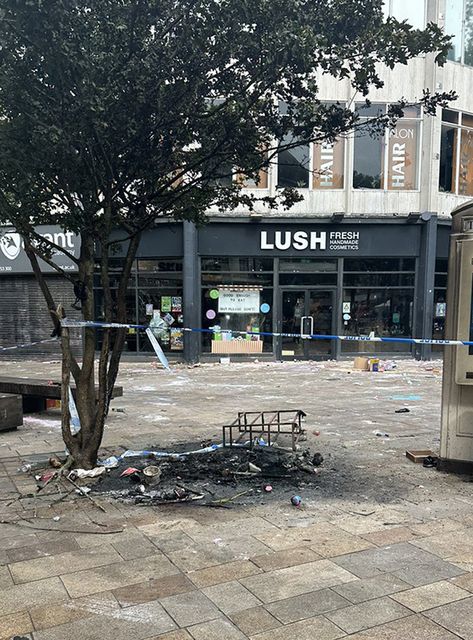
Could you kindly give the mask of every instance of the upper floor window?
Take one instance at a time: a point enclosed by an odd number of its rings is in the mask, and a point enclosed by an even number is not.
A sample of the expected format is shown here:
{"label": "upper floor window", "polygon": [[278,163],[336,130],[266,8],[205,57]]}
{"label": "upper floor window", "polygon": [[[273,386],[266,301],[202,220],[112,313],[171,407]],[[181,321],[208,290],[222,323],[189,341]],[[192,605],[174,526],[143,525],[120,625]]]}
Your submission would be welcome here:
{"label": "upper floor window", "polygon": [[473,196],[473,115],[445,109],[442,112],[442,125],[441,140],[439,186],[440,191],[453,193],[466,196]]}
{"label": "upper floor window", "polygon": [[[310,148],[308,144],[298,144],[298,139],[291,133],[289,133],[281,140],[278,152],[277,183],[277,188],[309,188],[310,164]],[[286,114],[288,111],[288,105],[280,101],[279,108],[281,114]]]}
{"label": "upper floor window", "polygon": [[389,15],[401,21],[406,20],[413,28],[422,29],[425,27],[425,0],[384,0],[383,10],[386,17]]}
{"label": "upper floor window", "polygon": [[446,0],[445,19],[445,33],[453,37],[452,44],[447,59],[468,65],[473,67],[473,4],[471,0]]}
{"label": "upper floor window", "polygon": [[[414,190],[418,188],[420,128],[420,108],[415,106],[404,108],[404,117],[398,121],[392,130],[386,129],[383,133],[370,131],[362,128],[355,132],[354,155],[353,188],[357,189]],[[387,104],[373,104],[368,107],[362,104],[357,107],[360,113],[361,123],[365,122],[367,128],[370,119],[386,112]]]}
{"label": "upper floor window", "polygon": [[282,147],[278,154],[278,176],[277,187],[282,188],[290,187],[297,188],[309,188],[310,163],[310,154],[309,145],[305,144],[300,145],[296,145],[297,141],[292,135],[288,135],[282,141]]}

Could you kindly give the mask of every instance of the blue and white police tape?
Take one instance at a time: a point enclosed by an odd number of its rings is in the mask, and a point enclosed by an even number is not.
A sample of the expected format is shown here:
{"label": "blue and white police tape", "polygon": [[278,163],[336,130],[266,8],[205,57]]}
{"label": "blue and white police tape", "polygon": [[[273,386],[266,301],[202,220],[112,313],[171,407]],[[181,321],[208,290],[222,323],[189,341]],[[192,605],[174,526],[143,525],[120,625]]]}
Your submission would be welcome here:
{"label": "blue and white police tape", "polygon": [[61,326],[69,328],[124,328],[143,329],[146,333],[152,345],[156,355],[164,368],[170,371],[170,367],[169,362],[162,349],[158,341],[149,327],[145,325],[123,323],[92,321],[78,321],[65,318],[61,320]]}
{"label": "blue and white police tape", "polygon": [[[122,461],[126,458],[133,457],[148,457],[163,458],[182,459],[188,456],[199,454],[212,453],[224,447],[223,443],[215,444],[195,450],[179,452],[160,451],[148,450],[127,450],[118,456],[112,456],[97,463],[98,466],[103,466],[107,468],[115,468]],[[267,447],[271,446],[262,438],[254,439],[253,446]],[[231,446],[243,448],[247,447],[252,443],[249,440],[242,443],[237,442],[233,442]]]}
{"label": "blue and white police tape", "polygon": [[[206,333],[218,335],[226,333],[230,333],[233,335],[263,337],[282,337],[297,338],[307,340],[334,340],[347,341],[370,342],[403,343],[448,346],[473,346],[473,341],[422,338],[404,337],[383,337],[377,336],[372,333],[367,336],[337,335],[333,334],[308,334],[281,332],[261,332],[226,330],[222,329],[220,330],[201,328],[194,328],[184,327],[180,329],[184,332]],[[106,322],[94,321],[76,321],[65,318],[61,322],[62,326],[73,328],[81,327],[98,328],[133,328],[142,329],[146,331],[148,335],[152,333],[152,329],[147,325]]]}
{"label": "blue and white police tape", "polygon": [[43,344],[45,343],[58,342],[58,338],[50,338],[48,339],[47,339],[36,341],[26,343],[18,344],[12,346],[6,347],[0,347],[0,352],[2,352],[14,350]]}

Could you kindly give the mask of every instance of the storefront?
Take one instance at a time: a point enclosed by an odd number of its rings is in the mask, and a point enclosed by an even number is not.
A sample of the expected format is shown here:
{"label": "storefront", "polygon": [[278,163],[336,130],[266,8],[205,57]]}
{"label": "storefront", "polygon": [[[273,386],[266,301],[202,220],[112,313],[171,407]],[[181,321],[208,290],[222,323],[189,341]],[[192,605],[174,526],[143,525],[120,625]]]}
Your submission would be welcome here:
{"label": "storefront", "polygon": [[[338,335],[417,336],[443,337],[449,224],[438,224],[436,216],[412,215],[408,218],[373,219],[355,218],[279,219],[217,219],[198,229],[190,223],[161,223],[144,234],[133,268],[127,295],[128,319],[130,323],[149,324],[166,352],[193,361],[203,356],[299,358],[336,358],[354,353],[380,353],[381,344],[328,340],[307,340],[302,337],[309,334]],[[153,350],[143,330],[130,329],[126,341],[126,352],[146,354]],[[0,275],[17,283],[26,279],[34,289],[34,279],[19,267],[12,272],[13,260],[9,259],[10,272],[3,271],[0,264]],[[96,319],[103,318],[101,282],[98,274],[95,283]],[[400,343],[382,344],[383,353],[410,353],[410,345]],[[7,315],[2,307],[1,320],[8,326],[16,323],[14,308]],[[121,257],[118,253],[111,263],[112,289],[114,270],[120,268]],[[430,348],[425,346],[414,353],[418,357],[429,357]],[[9,335],[8,328],[0,338],[4,344]],[[32,310],[37,316],[44,311],[40,309]],[[74,301],[69,284],[68,295]],[[198,330],[191,333],[183,328]]]}
{"label": "storefront", "polygon": [[[325,335],[368,335],[398,337],[415,335],[443,337],[444,302],[449,224],[438,224],[436,216],[413,215],[408,218],[390,219],[352,219],[336,222],[332,219],[220,219],[198,229],[191,224],[160,224],[143,236],[130,287],[129,301],[130,317],[133,322],[157,324],[156,334],[164,350],[191,360],[228,355],[236,358],[266,356],[281,359],[335,358],[356,353],[380,353],[380,344],[329,340],[306,340],[302,336],[315,333]],[[144,333],[129,331],[128,351],[149,352],[151,348]],[[382,344],[384,354],[409,354],[411,345],[399,343]],[[412,355],[428,357],[431,348],[423,346]],[[98,314],[100,318],[100,292],[97,288]],[[198,330],[192,333],[183,331],[184,327]],[[292,334],[281,337],[272,333]]]}

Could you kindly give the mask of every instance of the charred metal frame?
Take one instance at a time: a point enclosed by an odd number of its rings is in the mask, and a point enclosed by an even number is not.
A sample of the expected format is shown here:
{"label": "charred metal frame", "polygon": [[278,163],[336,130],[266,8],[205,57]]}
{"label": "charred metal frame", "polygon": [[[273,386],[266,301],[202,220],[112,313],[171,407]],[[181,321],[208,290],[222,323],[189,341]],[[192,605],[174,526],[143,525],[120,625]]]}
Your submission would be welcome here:
{"label": "charred metal frame", "polygon": [[[275,441],[279,435],[291,435],[292,450],[296,450],[296,445],[303,432],[302,421],[306,415],[304,411],[300,410],[279,410],[277,411],[267,411],[259,412],[255,411],[245,412],[239,412],[237,418],[230,424],[222,427],[222,433],[223,447],[232,446],[236,442],[240,442],[244,436],[248,436],[250,449],[254,447],[254,439],[266,436],[268,446],[271,446],[271,441]],[[233,435],[236,430],[239,436],[234,440]]]}

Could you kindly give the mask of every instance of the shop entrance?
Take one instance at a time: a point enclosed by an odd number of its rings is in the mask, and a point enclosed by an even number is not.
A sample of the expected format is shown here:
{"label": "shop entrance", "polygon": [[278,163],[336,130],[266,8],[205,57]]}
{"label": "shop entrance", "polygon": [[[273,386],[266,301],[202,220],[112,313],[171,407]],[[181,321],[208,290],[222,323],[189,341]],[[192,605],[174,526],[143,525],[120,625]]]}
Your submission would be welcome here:
{"label": "shop entrance", "polygon": [[282,297],[281,306],[282,319],[281,328],[281,333],[297,334],[297,337],[280,337],[279,342],[279,357],[283,359],[329,359],[335,357],[335,340],[316,340],[304,339],[304,335],[318,334],[329,335],[335,333],[335,316],[334,311],[335,289],[283,289],[281,293]]}

